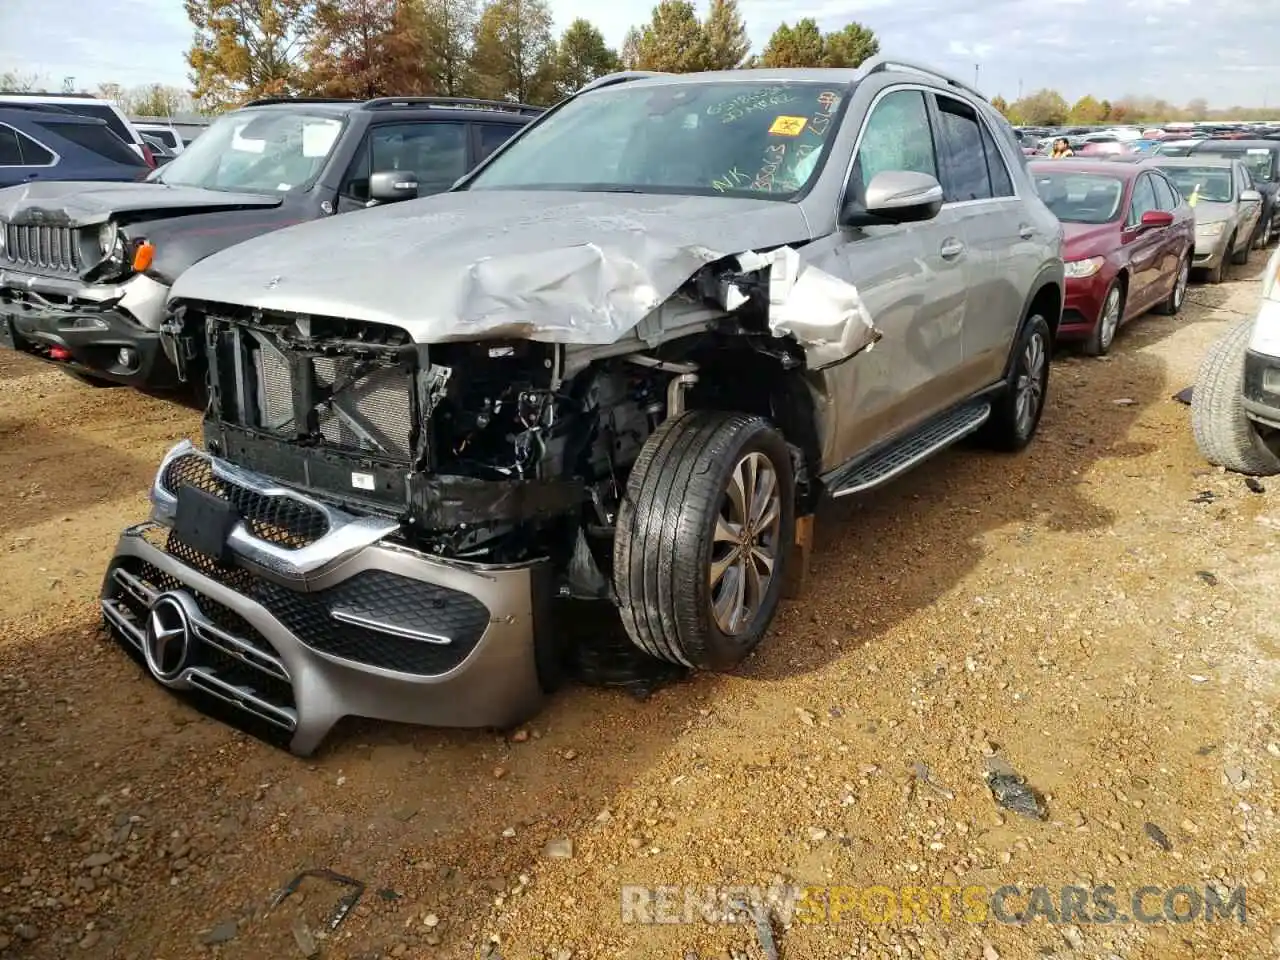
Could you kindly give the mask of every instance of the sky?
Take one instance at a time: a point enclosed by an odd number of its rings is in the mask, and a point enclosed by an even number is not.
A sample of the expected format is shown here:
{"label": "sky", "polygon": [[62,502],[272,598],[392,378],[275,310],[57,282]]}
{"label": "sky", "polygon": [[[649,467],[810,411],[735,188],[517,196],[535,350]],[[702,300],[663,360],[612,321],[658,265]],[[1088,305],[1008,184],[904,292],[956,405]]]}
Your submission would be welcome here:
{"label": "sky", "polygon": [[[754,48],[760,50],[779,23],[813,16],[826,31],[856,20],[876,31],[883,53],[922,62],[972,82],[976,73],[980,91],[1010,100],[1043,87],[1055,88],[1070,100],[1088,93],[1111,100],[1127,95],[1159,97],[1180,105],[1201,97],[1214,106],[1274,106],[1280,116],[1280,0],[798,0],[739,0]],[[54,90],[69,76],[77,87],[90,89],[109,81],[131,87],[155,82],[189,88],[184,53],[191,41],[191,29],[179,0],[0,0],[0,69],[38,74]],[[549,0],[558,31],[580,15],[592,21],[615,48],[631,25],[648,21],[654,0]],[[708,0],[694,0],[701,13]]]}

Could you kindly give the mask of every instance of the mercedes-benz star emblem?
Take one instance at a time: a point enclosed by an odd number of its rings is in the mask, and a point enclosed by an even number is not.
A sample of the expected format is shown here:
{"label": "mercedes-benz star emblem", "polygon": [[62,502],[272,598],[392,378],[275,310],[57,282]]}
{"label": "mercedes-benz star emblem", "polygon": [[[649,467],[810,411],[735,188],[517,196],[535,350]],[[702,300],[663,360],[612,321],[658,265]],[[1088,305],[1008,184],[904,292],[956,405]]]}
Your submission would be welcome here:
{"label": "mercedes-benz star emblem", "polygon": [[143,650],[148,667],[156,678],[167,684],[179,677],[187,664],[190,641],[190,629],[186,611],[177,597],[169,594],[163,594],[155,600],[148,613]]}

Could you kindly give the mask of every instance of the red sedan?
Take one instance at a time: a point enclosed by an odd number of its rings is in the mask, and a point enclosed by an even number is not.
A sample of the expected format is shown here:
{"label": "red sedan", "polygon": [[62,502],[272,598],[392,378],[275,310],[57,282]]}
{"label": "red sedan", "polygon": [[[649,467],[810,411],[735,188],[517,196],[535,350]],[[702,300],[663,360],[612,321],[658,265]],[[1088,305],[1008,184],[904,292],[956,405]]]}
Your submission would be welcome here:
{"label": "red sedan", "polygon": [[1193,211],[1161,171],[1143,163],[1068,158],[1051,161],[1034,161],[1029,164],[1038,193],[1063,224],[1065,231],[1063,258],[1066,263],[1066,304],[1058,338],[1084,340],[1086,352],[1097,357],[1108,352],[1120,325],[1156,307],[1169,316],[1178,313],[1185,297],[1195,233]]}

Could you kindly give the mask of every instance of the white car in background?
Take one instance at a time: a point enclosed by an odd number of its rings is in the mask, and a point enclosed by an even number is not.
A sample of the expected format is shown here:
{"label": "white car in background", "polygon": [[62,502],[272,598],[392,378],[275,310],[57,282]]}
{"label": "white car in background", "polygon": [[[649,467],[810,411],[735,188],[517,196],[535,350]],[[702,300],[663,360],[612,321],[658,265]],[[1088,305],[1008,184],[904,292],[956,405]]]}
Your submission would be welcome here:
{"label": "white car in background", "polygon": [[1211,347],[1201,365],[1192,394],[1192,424],[1197,447],[1210,463],[1247,476],[1267,476],[1280,474],[1280,249],[1271,256],[1264,273],[1262,301],[1256,316],[1237,325]]}

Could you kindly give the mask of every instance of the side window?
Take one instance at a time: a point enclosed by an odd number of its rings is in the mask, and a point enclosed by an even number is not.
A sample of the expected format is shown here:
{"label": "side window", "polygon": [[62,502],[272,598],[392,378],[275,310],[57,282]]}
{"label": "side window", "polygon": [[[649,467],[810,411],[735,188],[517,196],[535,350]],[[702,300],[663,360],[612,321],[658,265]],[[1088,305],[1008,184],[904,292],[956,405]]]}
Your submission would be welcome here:
{"label": "side window", "polygon": [[981,130],[991,187],[992,197],[1011,197],[1015,195],[1012,179],[1005,160],[998,150],[997,144],[987,125],[983,122]]}
{"label": "side window", "polygon": [[477,158],[477,162],[484,160],[500,146],[521,128],[517,125],[498,123],[479,124],[479,154]]}
{"label": "side window", "polygon": [[945,202],[958,202],[991,198],[993,193],[984,153],[982,132],[976,112],[967,105],[946,96],[935,96],[940,116],[939,151],[942,167],[942,183]]}
{"label": "side window", "polygon": [[1157,207],[1161,210],[1172,212],[1178,207],[1180,199],[1169,181],[1161,175],[1149,174],[1154,188]]}
{"label": "side window", "polygon": [[0,125],[0,166],[20,166],[24,164],[23,156],[20,150],[16,131],[6,126]]}
{"label": "side window", "polygon": [[24,164],[34,166],[48,166],[54,164],[54,155],[46,148],[28,136],[17,130],[16,136],[22,155]]}
{"label": "side window", "polygon": [[1144,175],[1139,178],[1135,184],[1131,200],[1127,222],[1131,226],[1140,223],[1143,213],[1157,209],[1155,193],[1149,176]]}
{"label": "side window", "polygon": [[909,171],[938,176],[933,136],[923,93],[915,90],[900,90],[887,93],[874,107],[864,126],[849,185],[850,193],[860,201],[865,200],[865,189],[876,174],[886,171]]}
{"label": "side window", "polygon": [[413,171],[418,178],[420,196],[444,191],[467,172],[466,125],[458,122],[426,121],[374,127],[370,134],[371,172],[398,171]]}

